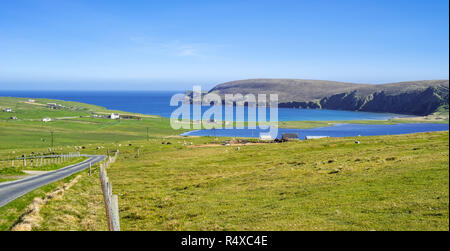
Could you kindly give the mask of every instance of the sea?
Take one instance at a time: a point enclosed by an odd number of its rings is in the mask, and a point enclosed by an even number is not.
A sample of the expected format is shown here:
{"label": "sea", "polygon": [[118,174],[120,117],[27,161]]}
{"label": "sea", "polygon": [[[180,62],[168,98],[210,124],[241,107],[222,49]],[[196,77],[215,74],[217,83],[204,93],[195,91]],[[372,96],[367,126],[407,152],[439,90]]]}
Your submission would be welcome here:
{"label": "sea", "polygon": [[[283,133],[297,133],[299,138],[303,139],[308,136],[347,137],[408,134],[412,133],[438,131],[445,131],[449,130],[449,124],[423,123],[383,125],[352,124],[351,120],[386,120],[396,117],[407,117],[407,115],[384,113],[358,112],[354,111],[325,110],[285,108],[278,108],[278,121],[347,121],[344,123],[325,127],[309,129],[285,129],[279,128],[277,137],[281,137]],[[185,93],[181,91],[64,91],[0,91],[0,96],[13,97],[36,98],[43,98],[86,103],[101,106],[111,110],[115,110],[152,115],[158,115],[169,119],[172,113],[179,106],[170,106],[170,101],[173,95]],[[267,130],[255,129],[236,129],[199,130],[188,132],[182,135],[189,136],[241,137],[257,137],[262,133],[267,132]],[[249,121],[248,112],[244,110],[244,121]],[[270,109],[267,107],[266,116],[267,121],[270,117]],[[202,107],[202,114],[210,108],[208,107]],[[234,121],[240,121],[235,113]],[[225,112],[223,107],[223,120]]]}
{"label": "sea", "polygon": [[[0,96],[34,98],[43,98],[86,103],[105,107],[111,110],[119,110],[129,112],[151,115],[156,115],[169,118],[174,110],[178,108],[177,106],[170,106],[170,101],[173,95],[185,93],[182,91],[0,91]],[[291,108],[278,108],[278,121],[340,121],[363,120],[387,120],[394,117],[405,117],[408,115],[403,115],[387,113],[379,113],[332,110],[300,109]],[[222,118],[214,118],[217,120],[225,120],[225,112],[223,107]],[[245,108],[244,120],[249,121],[247,109]],[[267,121],[270,117],[270,109],[267,107],[266,116]],[[202,107],[202,114],[207,111],[210,107]],[[241,120],[235,115],[235,121]],[[191,110],[191,119],[193,113]]]}

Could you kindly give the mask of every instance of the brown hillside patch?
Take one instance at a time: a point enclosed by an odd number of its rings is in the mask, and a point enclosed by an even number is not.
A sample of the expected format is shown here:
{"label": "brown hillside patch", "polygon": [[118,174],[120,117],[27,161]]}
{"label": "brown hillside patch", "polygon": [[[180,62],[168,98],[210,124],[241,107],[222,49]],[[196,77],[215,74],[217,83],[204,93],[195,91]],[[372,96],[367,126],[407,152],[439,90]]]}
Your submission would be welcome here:
{"label": "brown hillside patch", "polygon": [[50,200],[57,199],[61,199],[65,191],[69,189],[78,182],[78,180],[83,176],[79,175],[67,184],[63,186],[56,189],[50,193],[49,193],[43,198],[35,198],[31,204],[27,208],[24,213],[20,218],[17,224],[14,225],[11,230],[14,231],[31,231],[35,227],[39,226],[40,222],[42,221],[42,217],[40,215],[40,211]]}

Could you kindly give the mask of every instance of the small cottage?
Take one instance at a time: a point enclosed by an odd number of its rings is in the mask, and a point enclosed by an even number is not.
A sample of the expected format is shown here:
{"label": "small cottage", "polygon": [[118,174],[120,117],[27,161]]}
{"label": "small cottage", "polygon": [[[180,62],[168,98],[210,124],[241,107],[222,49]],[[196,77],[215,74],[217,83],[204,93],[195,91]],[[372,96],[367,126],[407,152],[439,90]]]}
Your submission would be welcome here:
{"label": "small cottage", "polygon": [[49,122],[53,120],[50,118],[43,118],[42,121],[45,122]]}
{"label": "small cottage", "polygon": [[109,118],[115,120],[120,119],[120,114],[118,114],[114,113],[110,115]]}

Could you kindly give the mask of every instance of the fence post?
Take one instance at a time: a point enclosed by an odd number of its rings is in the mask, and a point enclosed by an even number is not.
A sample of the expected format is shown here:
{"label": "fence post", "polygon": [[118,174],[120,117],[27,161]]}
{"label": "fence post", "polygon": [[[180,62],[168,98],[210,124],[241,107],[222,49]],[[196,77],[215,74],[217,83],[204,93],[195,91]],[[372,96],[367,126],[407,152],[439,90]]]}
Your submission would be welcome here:
{"label": "fence post", "polygon": [[112,198],[112,207],[113,215],[112,219],[113,231],[120,231],[120,226],[118,202],[118,197],[117,195],[113,195]]}
{"label": "fence post", "polygon": [[110,231],[114,231],[113,224],[113,214],[111,202],[112,190],[112,186],[108,178],[107,181],[106,185],[107,189],[107,200],[109,215],[109,220],[111,228]]}
{"label": "fence post", "polygon": [[110,216],[110,212],[108,203],[107,194],[106,180],[104,166],[101,166],[100,171],[100,178],[101,184],[104,200],[106,214],[108,227],[108,230],[111,231]]}
{"label": "fence post", "polygon": [[108,227],[109,231],[120,231],[119,213],[118,200],[118,195],[112,195],[112,185],[109,180],[107,176],[106,169],[110,161],[100,164],[100,178],[104,200],[105,208],[107,219]]}

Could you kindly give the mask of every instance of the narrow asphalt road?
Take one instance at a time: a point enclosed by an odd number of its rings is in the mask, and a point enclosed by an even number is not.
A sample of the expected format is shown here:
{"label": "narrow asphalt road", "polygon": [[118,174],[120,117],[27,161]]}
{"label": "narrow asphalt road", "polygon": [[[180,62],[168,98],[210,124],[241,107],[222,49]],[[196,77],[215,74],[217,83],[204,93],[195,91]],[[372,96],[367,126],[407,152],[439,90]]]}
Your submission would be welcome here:
{"label": "narrow asphalt road", "polygon": [[4,183],[0,183],[0,208],[12,201],[40,187],[54,182],[65,178],[83,170],[89,167],[90,162],[93,165],[106,159],[106,156],[100,155],[80,155],[86,157],[90,158],[80,163],[69,166],[53,171],[43,174],[19,180]]}

